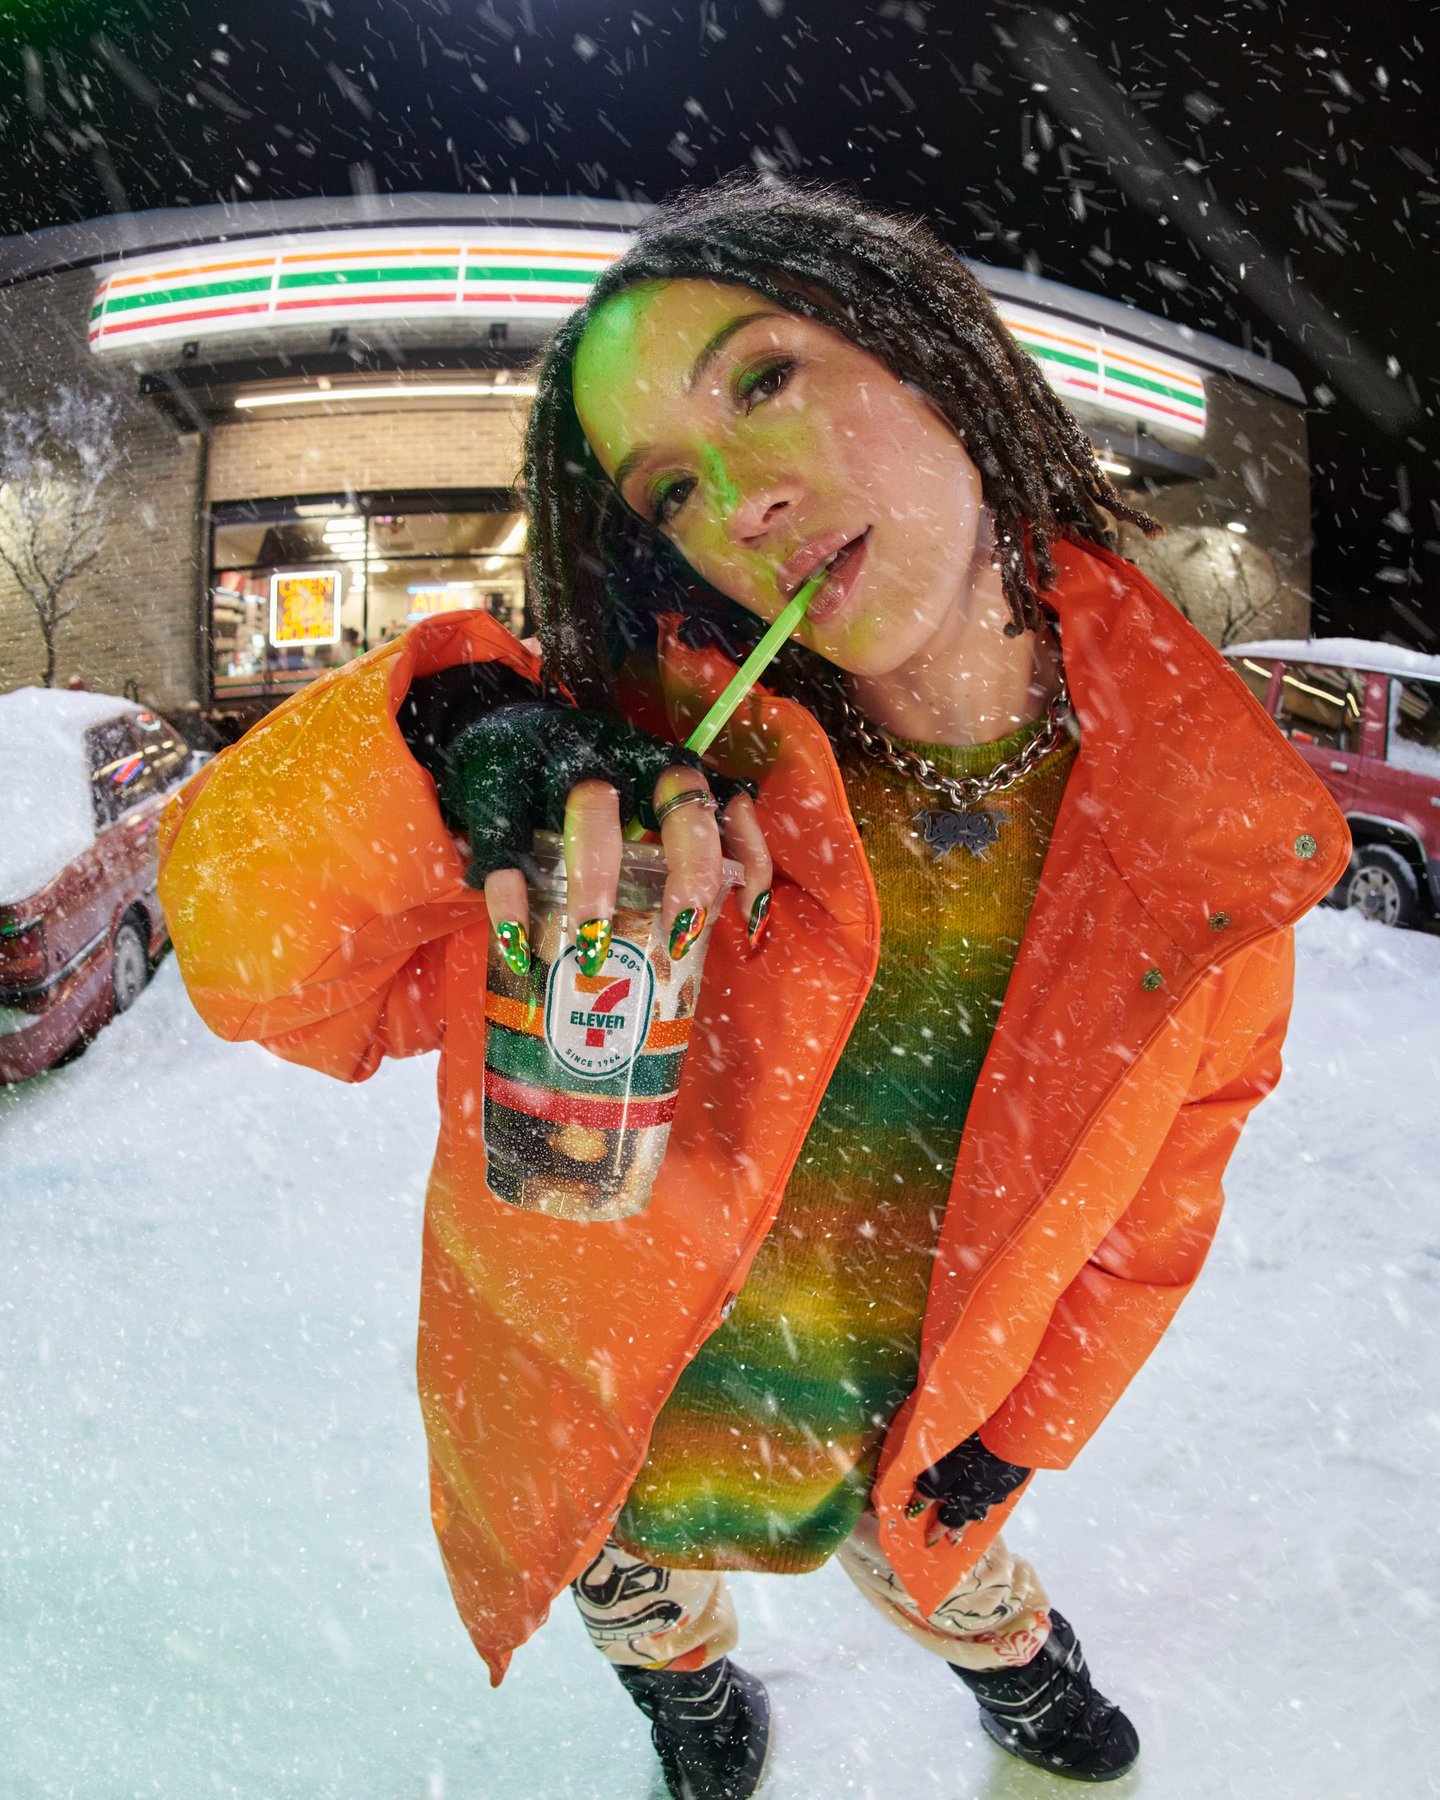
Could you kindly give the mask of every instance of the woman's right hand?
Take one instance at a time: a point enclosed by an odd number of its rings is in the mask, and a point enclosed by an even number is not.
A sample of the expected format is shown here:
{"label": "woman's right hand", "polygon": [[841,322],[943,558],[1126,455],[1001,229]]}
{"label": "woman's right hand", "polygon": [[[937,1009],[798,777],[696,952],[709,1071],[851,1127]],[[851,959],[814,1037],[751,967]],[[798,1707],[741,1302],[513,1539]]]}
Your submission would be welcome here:
{"label": "woman's right hand", "polygon": [[[493,928],[508,962],[519,972],[530,962],[528,892],[522,865],[536,829],[562,830],[570,906],[582,970],[598,973],[608,951],[623,846],[622,819],[634,816],[653,829],[657,809],[665,809],[659,828],[668,866],[661,919],[672,956],[682,958],[699,934],[720,893],[722,855],[741,862],[745,878],[736,898],[752,948],[763,934],[773,870],[752,797],[742,784],[707,774],[695,754],[650,737],[615,717],[523,702],[495,710],[460,731],[446,753],[440,800],[446,812],[468,834],[474,859],[465,879],[484,890]],[[670,808],[665,804],[692,792],[706,797]]]}

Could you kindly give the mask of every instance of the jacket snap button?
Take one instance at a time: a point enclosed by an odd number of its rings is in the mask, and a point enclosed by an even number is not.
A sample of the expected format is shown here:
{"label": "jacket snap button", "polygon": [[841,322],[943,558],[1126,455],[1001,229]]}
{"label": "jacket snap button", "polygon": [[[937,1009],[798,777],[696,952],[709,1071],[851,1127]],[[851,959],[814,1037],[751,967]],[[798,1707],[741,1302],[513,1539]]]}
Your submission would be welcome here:
{"label": "jacket snap button", "polygon": [[1303,859],[1310,859],[1316,855],[1318,847],[1316,838],[1311,834],[1307,832],[1299,834],[1295,839],[1293,848],[1296,855]]}
{"label": "jacket snap button", "polygon": [[1162,985],[1163,977],[1161,970],[1157,967],[1149,967],[1141,977],[1142,988],[1147,991],[1154,991]]}
{"label": "jacket snap button", "polygon": [[1221,931],[1227,928],[1231,922],[1230,915],[1224,911],[1217,911],[1209,916],[1208,923],[1211,930]]}

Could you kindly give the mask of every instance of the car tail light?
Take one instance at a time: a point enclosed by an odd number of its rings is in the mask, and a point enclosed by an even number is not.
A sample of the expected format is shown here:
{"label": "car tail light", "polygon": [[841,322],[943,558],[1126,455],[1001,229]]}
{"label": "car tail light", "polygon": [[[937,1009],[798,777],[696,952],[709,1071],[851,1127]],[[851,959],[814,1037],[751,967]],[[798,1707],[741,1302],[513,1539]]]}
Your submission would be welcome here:
{"label": "car tail light", "polygon": [[0,989],[18,990],[43,981],[47,972],[43,923],[40,917],[27,917],[17,910],[0,908]]}

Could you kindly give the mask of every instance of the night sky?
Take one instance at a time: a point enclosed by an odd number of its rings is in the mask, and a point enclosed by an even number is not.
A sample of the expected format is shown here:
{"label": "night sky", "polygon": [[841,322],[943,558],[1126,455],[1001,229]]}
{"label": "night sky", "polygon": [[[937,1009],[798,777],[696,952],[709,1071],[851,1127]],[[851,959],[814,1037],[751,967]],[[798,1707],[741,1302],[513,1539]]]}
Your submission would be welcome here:
{"label": "night sky", "polygon": [[1436,465],[1437,137],[1429,77],[1440,38],[1436,5],[1262,0],[1191,7],[1088,0],[1059,12],[980,0],[651,0],[639,7],[571,0],[248,0],[243,4],[0,2],[0,232],[175,204],[375,191],[497,191],[652,200],[744,165],[846,182],[874,202],[925,211],[962,253],[1104,293],[1270,354],[1296,372],[1313,400],[1316,630],[1388,637],[1440,651],[1440,478]]}

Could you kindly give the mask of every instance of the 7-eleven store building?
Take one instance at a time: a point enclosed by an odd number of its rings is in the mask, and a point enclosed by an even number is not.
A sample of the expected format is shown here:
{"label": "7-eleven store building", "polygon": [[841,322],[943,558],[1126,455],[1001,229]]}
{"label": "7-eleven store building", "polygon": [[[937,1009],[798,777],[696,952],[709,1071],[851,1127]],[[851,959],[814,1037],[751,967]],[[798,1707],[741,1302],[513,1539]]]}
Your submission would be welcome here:
{"label": "7-eleven store building", "polygon": [[[526,624],[523,517],[515,497],[530,364],[556,322],[622,248],[644,209],[617,203],[423,195],[202,208],[109,219],[0,242],[0,378],[24,399],[63,382],[106,385],[124,405],[123,489],[104,553],[102,589],[78,609],[61,672],[171,706],[192,699],[238,726],[313,677],[436,611],[481,605],[519,629]],[[1246,619],[1247,633],[1294,633],[1308,618],[1308,487],[1300,390],[1288,373],[1259,357],[1110,302],[1028,276],[978,268],[1006,320],[1084,421],[1108,466],[1173,527],[1163,549],[1138,553],[1203,626],[1218,583],[1239,567],[1266,604]],[[25,680],[25,633],[0,595],[0,689]]]}

